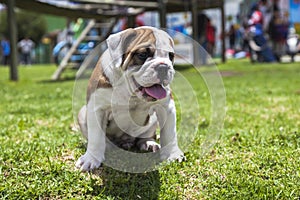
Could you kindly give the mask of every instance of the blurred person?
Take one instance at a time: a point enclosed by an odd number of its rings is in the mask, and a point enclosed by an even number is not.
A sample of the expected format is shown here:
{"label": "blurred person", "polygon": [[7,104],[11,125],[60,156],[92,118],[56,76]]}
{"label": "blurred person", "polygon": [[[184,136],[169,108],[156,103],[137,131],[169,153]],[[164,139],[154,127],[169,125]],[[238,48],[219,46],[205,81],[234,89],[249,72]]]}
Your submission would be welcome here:
{"label": "blurred person", "polygon": [[215,44],[216,40],[216,29],[211,22],[211,20],[209,17],[206,24],[206,50],[210,55],[211,56],[213,57],[214,53]]}
{"label": "blurred person", "polygon": [[207,63],[207,51],[206,53],[207,46],[207,42],[206,35],[207,37],[206,31],[206,27],[208,20],[208,19],[207,15],[201,12],[199,12],[197,16],[198,25],[197,23],[198,29],[198,35],[197,35],[199,43],[201,46],[198,51],[198,55],[194,56],[196,57],[194,58],[196,63],[202,65],[206,65]]}
{"label": "blurred person", "polygon": [[236,24],[235,27],[235,48],[238,50],[243,50],[244,34],[245,31],[243,26],[239,24]]}
{"label": "blurred person", "polygon": [[270,22],[269,27],[269,34],[272,44],[272,48],[277,61],[280,62],[281,55],[282,56],[285,52],[285,46],[288,33],[288,29],[289,25],[287,20],[284,19],[281,15],[279,10],[274,10],[273,16]]}
{"label": "blurred person", "polygon": [[252,50],[256,52],[257,56],[257,60],[263,62],[275,62],[276,60],[273,53],[268,45],[266,38],[265,38],[263,29],[264,19],[262,12],[259,9],[259,5],[255,2],[251,7],[251,9],[249,15],[249,19],[247,23],[248,27],[247,34],[248,32],[249,41],[249,45]]}
{"label": "blurred person", "polygon": [[300,40],[299,36],[296,32],[295,28],[292,25],[289,29],[286,43],[287,49],[287,53],[291,58],[291,62],[293,62],[295,61],[294,58],[296,54],[300,52]]}
{"label": "blurred person", "polygon": [[231,24],[228,32],[227,33],[227,34],[229,38],[229,45],[230,49],[235,49],[236,33],[235,27],[234,24]]}
{"label": "blurred person", "polygon": [[263,30],[266,31],[268,30],[268,26],[272,17],[272,7],[271,3],[267,0],[259,0],[257,4],[258,4],[258,8],[261,12],[263,17],[264,22],[263,25]]}
{"label": "blurred person", "polygon": [[10,42],[6,39],[8,38],[4,37],[3,38],[1,41],[1,46],[2,60],[2,64],[4,65],[8,65],[10,62],[10,52],[11,54]]}
{"label": "blurred person", "polygon": [[21,40],[18,44],[18,46],[21,52],[21,63],[26,65],[30,65],[32,64],[31,57],[32,50],[33,50],[35,46],[34,42],[30,39],[28,38],[30,37],[25,37],[25,38]]}

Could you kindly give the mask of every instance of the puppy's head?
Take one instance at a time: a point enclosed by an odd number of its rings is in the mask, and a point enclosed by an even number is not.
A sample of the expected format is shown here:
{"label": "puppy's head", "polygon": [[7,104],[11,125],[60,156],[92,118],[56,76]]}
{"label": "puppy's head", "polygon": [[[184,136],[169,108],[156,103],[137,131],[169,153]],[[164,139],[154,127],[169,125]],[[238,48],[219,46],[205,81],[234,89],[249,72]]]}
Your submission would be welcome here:
{"label": "puppy's head", "polygon": [[110,36],[107,40],[108,49],[113,60],[113,67],[118,68],[124,72],[127,78],[127,82],[131,93],[136,96],[147,101],[154,101],[164,99],[170,92],[169,86],[174,76],[175,71],[173,67],[174,59],[174,44],[172,38],[164,31],[151,27],[140,27],[133,29],[128,29],[119,33]]}

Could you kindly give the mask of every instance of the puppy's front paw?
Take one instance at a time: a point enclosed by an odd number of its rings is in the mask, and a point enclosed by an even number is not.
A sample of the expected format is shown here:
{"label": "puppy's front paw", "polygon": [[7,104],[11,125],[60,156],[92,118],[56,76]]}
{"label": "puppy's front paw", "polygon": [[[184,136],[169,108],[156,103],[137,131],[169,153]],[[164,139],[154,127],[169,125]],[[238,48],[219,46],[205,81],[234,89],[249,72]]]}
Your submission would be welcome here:
{"label": "puppy's front paw", "polygon": [[154,141],[145,141],[144,143],[140,144],[140,150],[145,151],[155,152],[159,150],[160,149],[160,145]]}
{"label": "puppy's front paw", "polygon": [[164,149],[165,150],[161,152],[161,156],[162,160],[166,160],[168,162],[176,161],[181,162],[186,160],[186,159],[183,152],[178,148],[180,147],[173,147],[175,148],[167,149],[168,150]]}
{"label": "puppy's front paw", "polygon": [[175,153],[173,154],[168,157],[167,161],[171,162],[174,161],[182,162],[186,160],[186,158],[182,152],[181,151],[177,153]]}
{"label": "puppy's front paw", "polygon": [[95,158],[88,152],[87,152],[79,158],[76,163],[76,167],[82,171],[90,171],[99,167],[100,167],[101,163],[104,159],[103,160],[99,160]]}

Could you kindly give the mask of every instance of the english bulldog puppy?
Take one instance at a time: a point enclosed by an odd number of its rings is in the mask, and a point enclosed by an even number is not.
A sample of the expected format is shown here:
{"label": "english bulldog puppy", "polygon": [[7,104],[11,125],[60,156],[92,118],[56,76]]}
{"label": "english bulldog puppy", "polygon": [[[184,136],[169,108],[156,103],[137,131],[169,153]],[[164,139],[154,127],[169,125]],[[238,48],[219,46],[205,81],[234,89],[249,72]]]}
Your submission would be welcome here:
{"label": "english bulldog puppy", "polygon": [[[108,49],[101,56],[90,78],[87,93],[87,104],[82,107],[78,115],[78,120],[81,131],[88,141],[86,153],[80,157],[76,163],[76,167],[83,171],[88,171],[99,167],[105,159],[105,152],[109,146],[108,141],[124,149],[129,149],[136,147],[142,151],[159,152],[160,156],[162,160],[180,160],[184,159],[184,154],[178,147],[176,135],[176,113],[175,104],[170,92],[170,84],[174,77],[175,71],[173,67],[174,59],[174,44],[172,38],[164,31],[151,27],[144,26],[138,28],[126,30],[112,35],[106,40]],[[159,126],[160,132],[160,145],[156,141],[156,131]]]}

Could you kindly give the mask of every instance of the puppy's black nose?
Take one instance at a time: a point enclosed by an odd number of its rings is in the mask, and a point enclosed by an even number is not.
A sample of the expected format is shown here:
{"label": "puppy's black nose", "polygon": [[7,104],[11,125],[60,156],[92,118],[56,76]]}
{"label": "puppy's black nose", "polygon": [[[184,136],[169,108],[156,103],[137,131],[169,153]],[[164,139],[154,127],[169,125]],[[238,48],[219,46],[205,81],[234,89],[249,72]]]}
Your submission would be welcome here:
{"label": "puppy's black nose", "polygon": [[155,69],[157,72],[157,76],[160,81],[160,83],[163,83],[165,79],[166,81],[168,78],[168,74],[169,66],[165,64],[160,64],[156,66]]}

